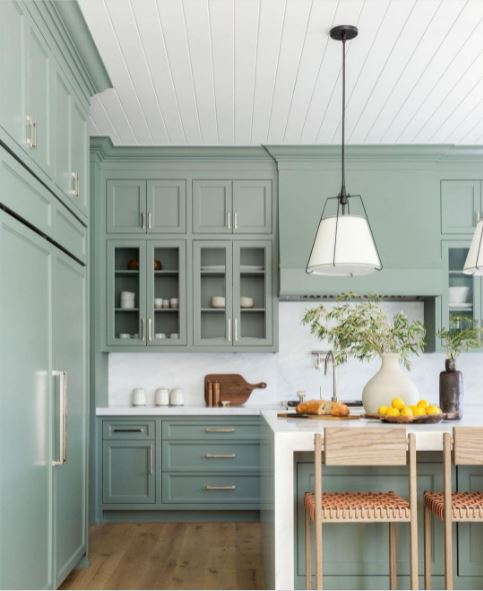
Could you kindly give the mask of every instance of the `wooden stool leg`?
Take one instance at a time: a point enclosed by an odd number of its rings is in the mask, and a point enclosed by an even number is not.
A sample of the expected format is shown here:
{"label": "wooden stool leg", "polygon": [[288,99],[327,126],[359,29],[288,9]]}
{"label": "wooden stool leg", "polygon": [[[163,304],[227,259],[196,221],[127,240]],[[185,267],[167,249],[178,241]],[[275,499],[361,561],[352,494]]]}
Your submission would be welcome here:
{"label": "wooden stool leg", "polygon": [[452,522],[451,515],[448,517],[445,516],[444,527],[444,548],[445,570],[445,590],[453,590],[453,566],[452,533]]}
{"label": "wooden stool leg", "polygon": [[322,526],[322,520],[316,520],[315,526],[316,530],[316,587],[318,591],[323,590],[323,549]]}
{"label": "wooden stool leg", "polygon": [[424,507],[424,582],[426,590],[430,590],[432,585],[432,542],[431,538],[432,534],[431,530],[432,524],[432,513],[428,507]]}
{"label": "wooden stool leg", "polygon": [[305,516],[305,575],[306,589],[308,590],[312,589],[312,560],[311,537],[311,522],[309,513],[306,509]]}
{"label": "wooden stool leg", "polygon": [[398,587],[397,580],[397,536],[396,523],[390,522],[389,525],[389,550],[390,572],[390,589],[395,591]]}

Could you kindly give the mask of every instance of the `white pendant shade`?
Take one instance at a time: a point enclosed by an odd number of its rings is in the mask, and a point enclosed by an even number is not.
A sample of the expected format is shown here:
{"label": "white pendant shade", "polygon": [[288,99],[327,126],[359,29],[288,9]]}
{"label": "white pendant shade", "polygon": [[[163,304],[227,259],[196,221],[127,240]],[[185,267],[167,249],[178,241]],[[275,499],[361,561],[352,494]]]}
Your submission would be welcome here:
{"label": "white pendant shade", "polygon": [[382,268],[381,264],[368,222],[365,217],[350,215],[342,215],[321,219],[310,258],[307,268],[308,273],[321,275],[352,276],[365,275]]}
{"label": "white pendant shade", "polygon": [[475,230],[469,251],[463,270],[464,273],[470,275],[483,275],[483,247],[482,243],[483,233],[483,220],[480,220],[477,225]]}

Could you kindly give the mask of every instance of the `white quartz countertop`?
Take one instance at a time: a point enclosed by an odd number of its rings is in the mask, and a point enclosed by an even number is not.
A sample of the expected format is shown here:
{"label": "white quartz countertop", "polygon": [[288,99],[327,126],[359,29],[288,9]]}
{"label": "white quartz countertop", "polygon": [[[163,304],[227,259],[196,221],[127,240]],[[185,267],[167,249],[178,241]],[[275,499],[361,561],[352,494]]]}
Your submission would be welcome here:
{"label": "white quartz countertop", "polygon": [[284,410],[279,406],[250,406],[228,407],[209,407],[201,406],[150,406],[128,407],[127,406],[97,407],[96,412],[96,416],[195,416],[199,415],[210,416],[256,416],[260,415],[262,411],[267,411],[271,410],[275,413]]}
{"label": "white quartz countertop", "polygon": [[[371,426],[384,429],[395,425],[383,423],[377,419],[363,419],[346,421],[281,418],[277,416],[278,410],[264,410],[261,414],[269,427],[273,432],[275,439],[280,439],[294,451],[312,451],[314,447],[314,434],[322,431],[327,427],[341,427],[352,429]],[[451,431],[453,427],[466,426],[476,426],[483,427],[483,406],[466,407],[464,419],[456,421],[445,421],[435,424],[406,424],[407,432],[415,433],[416,440],[416,447],[418,451],[442,451],[442,433]],[[352,410],[352,415],[362,411]]]}

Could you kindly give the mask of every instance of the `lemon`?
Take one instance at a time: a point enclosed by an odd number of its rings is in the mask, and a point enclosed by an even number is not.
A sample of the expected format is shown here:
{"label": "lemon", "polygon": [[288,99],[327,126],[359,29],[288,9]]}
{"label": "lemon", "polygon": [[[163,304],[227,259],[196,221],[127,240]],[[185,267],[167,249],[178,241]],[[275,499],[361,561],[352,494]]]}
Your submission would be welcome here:
{"label": "lemon", "polygon": [[440,408],[438,406],[434,405],[430,405],[426,410],[426,413],[429,415],[436,415],[441,413],[442,412]]}
{"label": "lemon", "polygon": [[424,407],[420,405],[419,404],[413,412],[414,416],[423,416],[427,414],[426,411],[426,407]]}
{"label": "lemon", "polygon": [[400,411],[399,409],[394,407],[391,407],[387,409],[386,416],[393,417],[401,416],[400,415]]}
{"label": "lemon", "polygon": [[405,404],[402,398],[398,397],[392,400],[392,407],[399,410],[403,409],[405,406]]}
{"label": "lemon", "polygon": [[387,414],[388,408],[387,406],[380,406],[378,409],[378,415],[383,416],[385,416]]}
{"label": "lemon", "polygon": [[412,408],[410,409],[413,411],[413,415],[418,407],[417,405],[412,405],[408,408]]}
{"label": "lemon", "polygon": [[409,407],[404,407],[400,412],[401,416],[413,416],[413,410]]}
{"label": "lemon", "polygon": [[428,408],[426,407],[430,406],[428,401],[424,399],[422,399],[417,404],[417,405],[422,407],[424,408]]}

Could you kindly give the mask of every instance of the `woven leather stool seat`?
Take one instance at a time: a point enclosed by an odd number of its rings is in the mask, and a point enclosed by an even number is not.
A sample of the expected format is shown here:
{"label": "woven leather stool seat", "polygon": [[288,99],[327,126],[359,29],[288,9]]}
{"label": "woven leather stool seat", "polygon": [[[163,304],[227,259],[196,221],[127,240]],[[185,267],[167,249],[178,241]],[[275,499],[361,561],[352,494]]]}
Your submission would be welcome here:
{"label": "woven leather stool seat", "polygon": [[[391,491],[389,492],[348,492],[322,493],[322,520],[328,522],[332,521],[383,522],[406,522],[410,520],[410,506],[408,501]],[[311,520],[315,520],[315,495],[311,493],[305,493],[304,498],[305,507],[309,514]]]}
{"label": "woven leather stool seat", "polygon": [[[458,492],[452,494],[452,521],[483,521],[483,493],[477,492]],[[426,491],[424,494],[424,505],[430,509],[440,519],[444,519],[444,497],[442,492],[430,492]]]}

